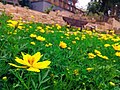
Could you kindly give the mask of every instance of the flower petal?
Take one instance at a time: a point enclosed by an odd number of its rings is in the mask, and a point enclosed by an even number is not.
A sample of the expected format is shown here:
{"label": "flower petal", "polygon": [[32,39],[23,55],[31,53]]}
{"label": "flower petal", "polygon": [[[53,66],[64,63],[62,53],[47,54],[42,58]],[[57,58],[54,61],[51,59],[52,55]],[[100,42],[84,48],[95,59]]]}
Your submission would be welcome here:
{"label": "flower petal", "polygon": [[43,55],[42,56],[40,52],[36,52],[38,53],[35,53],[32,57],[34,60],[33,64],[37,63]]}
{"label": "flower petal", "polygon": [[30,60],[32,56],[28,54],[25,55],[22,53],[24,63],[26,64],[24,65],[31,66],[29,62],[27,61]]}
{"label": "flower petal", "polygon": [[19,68],[27,68],[27,66],[18,66],[12,63],[8,63],[9,65]]}
{"label": "flower petal", "polygon": [[41,69],[48,68],[49,68],[48,65],[52,62],[50,61],[42,61],[44,62],[40,62],[33,64],[33,67]]}
{"label": "flower petal", "polygon": [[20,64],[24,64],[24,61],[21,59],[17,57],[16,57],[15,61]]}
{"label": "flower petal", "polygon": [[40,70],[36,68],[31,67],[27,69],[29,71],[40,72]]}

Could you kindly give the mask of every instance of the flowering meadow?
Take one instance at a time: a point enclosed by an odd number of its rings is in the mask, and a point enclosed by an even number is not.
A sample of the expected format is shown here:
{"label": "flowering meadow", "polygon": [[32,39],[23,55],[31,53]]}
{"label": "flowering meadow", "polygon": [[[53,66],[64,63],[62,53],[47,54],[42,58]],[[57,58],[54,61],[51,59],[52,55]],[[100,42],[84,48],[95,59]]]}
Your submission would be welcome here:
{"label": "flowering meadow", "polygon": [[109,31],[110,34],[98,33],[96,31],[82,30],[82,31],[78,28],[70,27],[69,25],[63,26],[57,25],[59,24],[54,25],[50,25],[39,23],[34,23],[34,16],[32,21],[24,21],[20,18],[18,21],[12,20],[11,16],[7,16],[3,13],[0,17],[0,90],[120,90],[120,36],[114,34],[114,31]]}

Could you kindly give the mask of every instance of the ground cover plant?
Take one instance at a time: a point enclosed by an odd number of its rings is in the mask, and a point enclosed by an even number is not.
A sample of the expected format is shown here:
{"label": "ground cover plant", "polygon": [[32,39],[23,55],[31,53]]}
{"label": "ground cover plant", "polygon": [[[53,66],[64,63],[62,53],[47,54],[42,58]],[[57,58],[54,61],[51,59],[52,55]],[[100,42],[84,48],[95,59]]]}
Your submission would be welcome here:
{"label": "ground cover plant", "polygon": [[[40,23],[34,23],[33,21],[29,22],[25,22],[21,19],[17,21],[12,20],[11,16],[7,16],[3,13],[0,17],[0,90],[120,90],[120,59],[119,61],[120,55],[120,36],[114,34],[114,31],[110,31],[110,34],[102,34],[98,33],[93,30],[93,31],[86,30],[80,31],[80,28],[75,28],[68,26],[70,25],[65,26],[61,26],[57,24],[55,25],[48,25]],[[34,16],[30,17],[34,20]]]}

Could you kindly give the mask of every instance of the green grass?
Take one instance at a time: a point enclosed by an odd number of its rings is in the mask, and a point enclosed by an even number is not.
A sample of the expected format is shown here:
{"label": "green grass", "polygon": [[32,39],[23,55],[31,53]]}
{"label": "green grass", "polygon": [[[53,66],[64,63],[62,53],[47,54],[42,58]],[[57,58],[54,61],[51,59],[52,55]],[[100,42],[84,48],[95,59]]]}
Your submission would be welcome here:
{"label": "green grass", "polygon": [[[24,28],[20,29],[18,28],[19,24],[14,27],[7,26],[8,22],[6,22],[12,18],[4,14],[0,16],[0,89],[3,90],[45,90],[43,89],[50,90],[120,90],[120,57],[116,56],[115,53],[117,52],[113,47],[112,45],[116,43],[120,44],[120,36],[118,35],[113,35],[101,34],[94,32],[84,30],[81,32],[76,28],[71,28],[68,26],[63,26],[59,29],[58,30],[59,25],[47,25],[39,23],[25,23],[21,26]],[[27,71],[26,69],[18,69],[9,65],[8,63],[14,63],[18,65],[19,64],[15,62],[15,57],[23,58],[22,57],[21,52],[32,55],[36,53],[37,52],[42,52],[40,53],[44,55],[43,56],[40,61],[49,60],[51,61],[50,68],[41,70],[40,73]],[[96,55],[96,57],[91,59],[88,55],[90,53],[96,54],[95,53],[94,51],[95,49],[100,51],[103,56],[107,56],[109,59],[107,59],[107,60]],[[41,36],[45,38],[46,40],[42,42],[30,37],[31,34],[36,34],[37,36]],[[60,42],[61,40],[67,44],[67,48],[62,48],[59,46]],[[39,29],[37,29],[38,26],[42,27],[45,32],[41,33]],[[46,47],[45,45],[49,43],[53,44],[51,45],[53,46]],[[110,44],[110,46],[105,48],[104,44]],[[92,68],[92,70],[88,72],[87,68]],[[35,45],[32,45],[31,42],[35,42]],[[111,85],[110,82],[112,82],[116,85]],[[72,43],[72,41],[76,41],[76,43]],[[6,75],[7,79],[3,79]],[[79,40],[74,39],[77,37]],[[114,39],[118,39],[115,42]]]}

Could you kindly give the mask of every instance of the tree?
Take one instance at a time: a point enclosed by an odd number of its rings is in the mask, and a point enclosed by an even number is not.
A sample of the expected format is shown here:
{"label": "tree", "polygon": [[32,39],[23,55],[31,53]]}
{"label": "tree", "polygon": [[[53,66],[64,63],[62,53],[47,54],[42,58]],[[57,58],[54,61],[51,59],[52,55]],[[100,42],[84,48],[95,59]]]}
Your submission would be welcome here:
{"label": "tree", "polygon": [[108,16],[108,11],[110,10],[111,11],[111,15],[115,16],[119,16],[120,12],[120,0],[91,0],[91,1],[88,6],[88,8],[89,12],[98,13],[99,12],[103,12],[104,14],[104,15]]}

